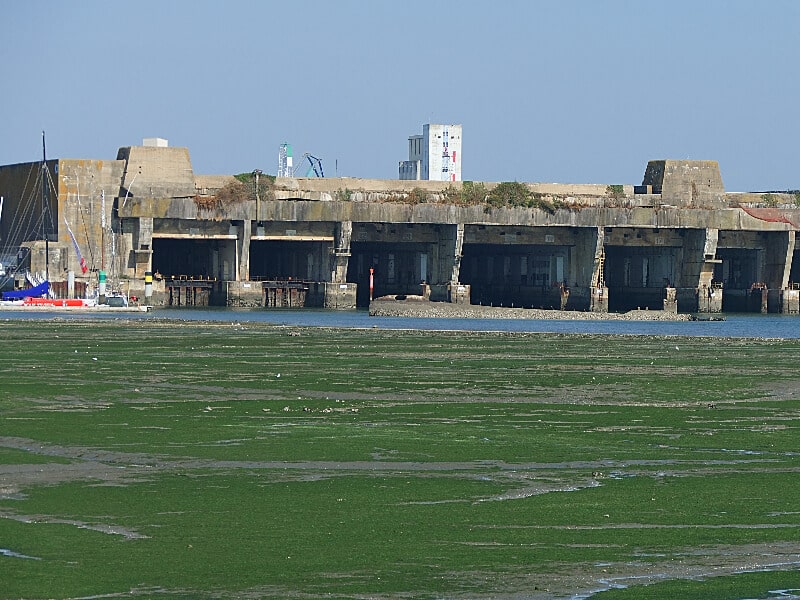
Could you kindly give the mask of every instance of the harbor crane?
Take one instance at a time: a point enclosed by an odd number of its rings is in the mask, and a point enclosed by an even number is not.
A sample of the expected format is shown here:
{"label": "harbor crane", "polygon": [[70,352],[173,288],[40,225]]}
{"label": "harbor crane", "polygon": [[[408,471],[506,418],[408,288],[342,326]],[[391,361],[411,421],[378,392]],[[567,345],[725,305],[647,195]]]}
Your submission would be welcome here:
{"label": "harbor crane", "polygon": [[295,167],[293,175],[296,175],[301,166],[308,161],[309,164],[307,168],[305,176],[307,177],[311,177],[312,173],[317,177],[324,178],[324,174],[321,160],[318,158],[308,153],[304,153],[300,163]]}

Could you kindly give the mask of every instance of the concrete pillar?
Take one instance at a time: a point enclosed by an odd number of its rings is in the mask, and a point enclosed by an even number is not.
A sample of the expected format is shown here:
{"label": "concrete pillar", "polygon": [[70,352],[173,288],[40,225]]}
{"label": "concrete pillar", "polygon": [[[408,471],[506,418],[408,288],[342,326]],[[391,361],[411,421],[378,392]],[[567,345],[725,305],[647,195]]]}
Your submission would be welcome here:
{"label": "concrete pillar", "polygon": [[[723,291],[721,282],[714,282],[713,278],[715,266],[721,263],[721,259],[716,259],[716,254],[718,243],[719,229],[707,229],[703,255],[703,263],[700,275],[700,284],[704,290],[707,290],[706,301],[703,312],[720,313],[723,309]],[[700,312],[700,305],[698,309]]]}
{"label": "concrete pillar", "polygon": [[357,283],[347,283],[346,279],[351,253],[352,221],[343,221],[336,224],[334,228],[334,241],[333,246],[330,250],[330,282],[321,282],[313,285],[310,293],[313,297],[311,305],[315,305],[330,309],[356,309]]}
{"label": "concrete pillar", "polygon": [[697,298],[697,312],[704,313],[718,313],[722,312],[722,287],[713,287],[701,286],[696,290]]}
{"label": "concrete pillar", "polygon": [[677,303],[677,292],[676,288],[672,287],[667,287],[665,291],[666,292],[665,296],[663,309],[665,313],[675,314],[678,312]]}
{"label": "concrete pillar", "polygon": [[456,284],[460,281],[460,272],[461,262],[463,255],[464,230],[465,228],[463,223],[458,223],[456,226],[455,237],[452,255],[453,260],[450,281],[451,283]]}
{"label": "concrete pillar", "polygon": [[249,281],[249,263],[251,236],[251,232],[252,220],[236,221],[238,266],[237,271],[237,281]]}
{"label": "concrete pillar", "polygon": [[608,289],[605,284],[605,260],[604,243],[605,229],[598,226],[593,265],[592,278],[590,288],[590,311],[595,312],[608,312]]}
{"label": "concrete pillar", "polygon": [[151,217],[141,217],[135,220],[134,237],[132,241],[132,246],[134,258],[134,276],[138,278],[143,277],[145,272],[152,269],[152,256],[153,222],[155,220]]}
{"label": "concrete pillar", "polygon": [[590,312],[608,312],[608,288],[604,286],[596,286],[591,288],[590,307]]}
{"label": "concrete pillar", "polygon": [[351,253],[352,221],[344,221],[336,224],[334,232],[334,246],[331,250],[331,283],[345,283]]}
{"label": "concrete pillar", "polygon": [[438,243],[433,245],[429,284],[430,288],[430,297],[435,300],[469,304],[470,300],[470,286],[459,283],[463,248],[464,232],[464,223],[449,225],[439,225]]}
{"label": "concrete pillar", "polygon": [[311,284],[319,288],[315,293],[321,295],[322,307],[328,309],[341,309],[350,310],[356,308],[357,290],[357,284],[341,282],[337,283],[327,282],[323,282],[316,284]]}
{"label": "concrete pillar", "polygon": [[683,310],[714,313],[722,312],[722,290],[721,283],[713,282],[714,269],[721,261],[716,256],[719,233],[717,229],[691,229],[685,231],[682,262],[678,265],[680,272],[678,278],[677,301]]}
{"label": "concrete pillar", "polygon": [[449,283],[447,291],[447,301],[454,304],[471,304],[471,286],[466,284],[454,283]]}
{"label": "concrete pillar", "polygon": [[785,314],[796,314],[800,313],[800,289],[791,289],[788,288],[781,290],[781,312]]}
{"label": "concrete pillar", "polygon": [[722,261],[716,259],[716,254],[718,242],[718,237],[719,233],[718,229],[706,229],[703,253],[703,261],[701,266],[698,286],[711,288],[715,266]]}

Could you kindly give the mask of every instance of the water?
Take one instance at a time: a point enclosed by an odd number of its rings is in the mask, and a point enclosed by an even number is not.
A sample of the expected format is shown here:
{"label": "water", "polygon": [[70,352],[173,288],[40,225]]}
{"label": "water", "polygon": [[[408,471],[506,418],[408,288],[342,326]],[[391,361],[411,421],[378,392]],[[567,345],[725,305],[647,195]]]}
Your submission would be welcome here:
{"label": "water", "polygon": [[800,315],[725,314],[725,321],[664,322],[660,321],[480,319],[371,317],[366,310],[344,311],[305,309],[300,310],[280,309],[170,308],[157,308],[148,313],[93,313],[89,314],[74,312],[0,312],[0,319],[37,319],[59,317],[65,319],[97,318],[120,319],[155,319],[164,318],[188,321],[255,322],[292,326],[469,331],[547,332],[622,335],[649,335],[772,338],[800,339]]}

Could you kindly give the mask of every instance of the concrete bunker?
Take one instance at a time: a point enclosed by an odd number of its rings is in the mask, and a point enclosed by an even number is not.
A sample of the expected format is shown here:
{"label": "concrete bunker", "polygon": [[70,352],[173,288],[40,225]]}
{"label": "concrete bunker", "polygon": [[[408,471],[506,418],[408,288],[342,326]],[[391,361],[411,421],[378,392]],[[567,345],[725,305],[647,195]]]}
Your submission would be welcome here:
{"label": "concrete bunker", "polygon": [[[442,182],[401,182],[278,178],[262,196],[226,193],[234,177],[194,175],[186,148],[123,147],[114,161],[53,160],[52,177],[58,181],[51,200],[56,230],[49,238],[49,277],[55,281],[75,275],[90,293],[97,284],[96,264],[118,275],[132,292],[143,289],[146,272],[156,272],[154,303],[162,303],[166,281],[209,282],[219,293],[218,302],[230,306],[264,306],[263,283],[287,281],[303,283],[314,305],[349,308],[369,302],[371,268],[375,295],[419,295],[436,300],[596,311],[662,307],[667,289],[681,312],[714,312],[725,311],[750,310],[800,312],[800,296],[786,297],[800,279],[800,261],[795,261],[795,232],[800,227],[794,197],[787,194],[726,194],[716,161],[650,161],[641,187],[604,185],[528,184],[535,197],[558,199],[560,207],[498,206],[453,203]],[[25,194],[27,177],[38,164],[0,166],[0,193],[13,208]],[[43,240],[27,236],[0,253],[4,259],[30,247],[26,265],[39,274],[47,268]],[[438,200],[418,203],[395,202],[424,185]],[[91,268],[84,274],[68,228],[74,230]],[[14,286],[26,283],[15,274]]]}

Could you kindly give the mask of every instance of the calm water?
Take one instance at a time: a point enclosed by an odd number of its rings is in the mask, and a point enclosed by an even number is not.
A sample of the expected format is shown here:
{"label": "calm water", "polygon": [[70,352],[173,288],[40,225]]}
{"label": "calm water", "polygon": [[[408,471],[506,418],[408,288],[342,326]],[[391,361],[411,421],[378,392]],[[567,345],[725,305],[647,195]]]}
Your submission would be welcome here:
{"label": "calm water", "polygon": [[[282,325],[366,328],[469,331],[499,331],[655,335],[779,338],[800,338],[800,315],[727,314],[722,322],[661,322],[556,320],[454,319],[430,319],[383,317],[370,317],[366,310],[350,311],[259,309],[208,309],[162,308],[146,313],[92,313],[91,318],[126,319],[153,319],[166,318],[190,321],[249,322],[261,322]],[[0,314],[0,319],[41,319],[56,316],[66,319],[81,319],[87,316],[80,313],[44,313],[8,312]]]}

